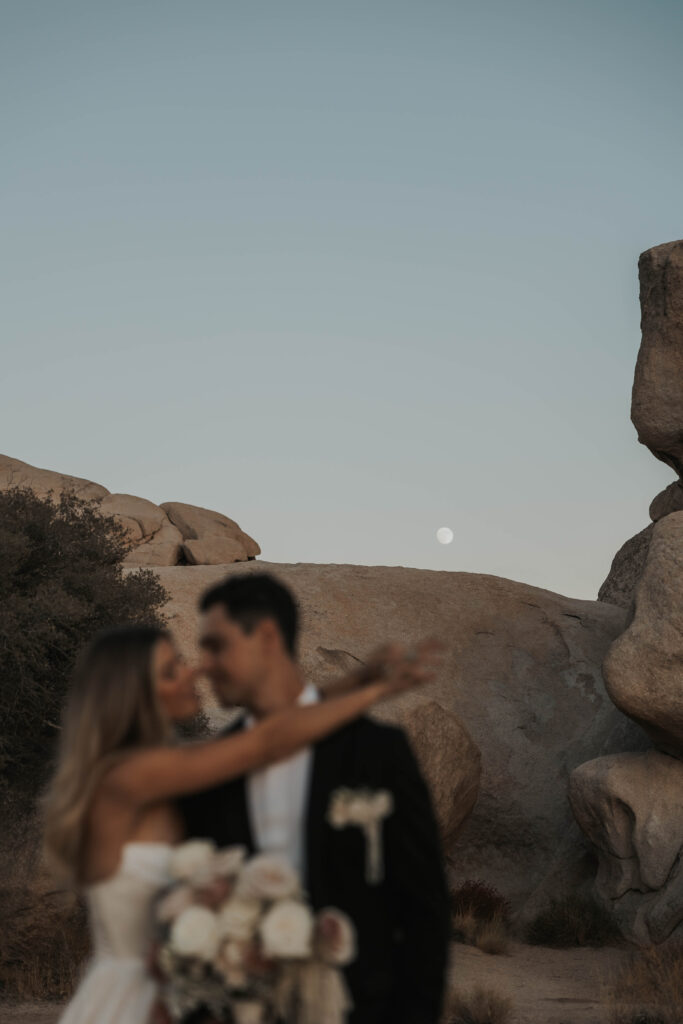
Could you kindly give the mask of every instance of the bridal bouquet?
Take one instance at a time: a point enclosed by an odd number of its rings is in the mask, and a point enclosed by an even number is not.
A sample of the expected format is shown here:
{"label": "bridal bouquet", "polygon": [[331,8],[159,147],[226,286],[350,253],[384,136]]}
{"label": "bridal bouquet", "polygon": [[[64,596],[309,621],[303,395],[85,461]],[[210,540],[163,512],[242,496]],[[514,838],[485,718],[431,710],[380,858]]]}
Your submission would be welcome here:
{"label": "bridal bouquet", "polygon": [[305,900],[297,873],[280,857],[261,853],[247,860],[243,846],[218,850],[210,841],[189,841],[176,848],[171,859],[172,884],[162,893],[156,905],[158,932],[154,965],[161,981],[162,1000],[173,1022],[204,1006],[216,1020],[230,1024],[270,1024],[281,1019],[289,1024],[343,1024],[352,1005],[341,969],[355,958],[355,932],[348,917],[333,907],[315,913]]}

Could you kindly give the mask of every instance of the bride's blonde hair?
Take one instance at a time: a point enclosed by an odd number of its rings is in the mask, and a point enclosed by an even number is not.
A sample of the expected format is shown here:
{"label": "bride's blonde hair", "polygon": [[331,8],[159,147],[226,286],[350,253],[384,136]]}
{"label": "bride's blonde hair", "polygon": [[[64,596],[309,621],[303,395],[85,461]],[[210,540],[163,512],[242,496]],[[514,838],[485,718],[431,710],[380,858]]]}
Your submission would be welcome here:
{"label": "bride's blonde hair", "polygon": [[153,677],[153,653],[158,640],[170,638],[165,631],[156,627],[134,626],[111,630],[98,636],[83,653],[75,671],[72,685],[62,717],[62,726],[56,768],[43,800],[44,848],[50,866],[65,878],[75,882],[81,875],[88,814],[93,796],[105,772],[119,759],[135,748],[159,745],[169,739],[169,726],[161,711],[156,695]]}

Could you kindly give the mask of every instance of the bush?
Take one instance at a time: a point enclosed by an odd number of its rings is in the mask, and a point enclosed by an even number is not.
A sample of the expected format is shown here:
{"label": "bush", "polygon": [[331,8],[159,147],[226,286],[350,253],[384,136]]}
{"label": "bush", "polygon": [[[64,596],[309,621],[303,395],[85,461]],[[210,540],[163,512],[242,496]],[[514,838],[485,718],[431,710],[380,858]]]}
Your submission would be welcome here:
{"label": "bush", "polygon": [[480,881],[468,881],[450,893],[453,935],[455,939],[474,946],[489,954],[500,954],[507,952],[509,941],[509,928],[510,904],[495,888]]}
{"label": "bush", "polygon": [[0,492],[0,770],[6,790],[30,801],[45,780],[59,726],[61,710],[78,650],[100,630],[109,626],[130,623],[163,624],[161,609],[168,596],[153,572],[144,569],[125,575],[121,564],[129,548],[123,528],[113,518],[100,515],[95,505],[66,494],[56,501],[38,498],[30,489],[14,488]]}
{"label": "bush", "polygon": [[480,988],[475,989],[471,994],[452,993],[449,998],[446,1012],[443,1018],[443,1024],[507,1024],[511,1017],[512,1007],[511,1001],[507,997],[501,996],[493,990]]}
{"label": "bush", "polygon": [[618,928],[608,913],[591,899],[574,896],[554,901],[531,922],[527,930],[527,941],[531,944],[562,948],[581,946],[596,947],[621,943],[622,939]]}
{"label": "bush", "polygon": [[674,940],[661,945],[633,953],[626,964],[613,979],[609,994],[611,1010],[610,1024],[680,1024],[683,1019],[683,941]]}
{"label": "bush", "polygon": [[508,925],[510,914],[510,904],[496,888],[480,880],[468,880],[458,888],[450,892],[450,899],[451,911],[454,916],[472,914],[476,920],[483,922],[497,919]]}

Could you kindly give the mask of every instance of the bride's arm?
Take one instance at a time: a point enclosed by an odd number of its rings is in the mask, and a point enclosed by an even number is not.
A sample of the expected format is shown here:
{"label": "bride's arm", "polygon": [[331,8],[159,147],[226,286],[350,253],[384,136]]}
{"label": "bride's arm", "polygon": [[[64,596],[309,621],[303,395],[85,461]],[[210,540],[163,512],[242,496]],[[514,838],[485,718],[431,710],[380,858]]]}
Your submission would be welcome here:
{"label": "bride's arm", "polygon": [[356,718],[380,700],[407,688],[428,681],[432,674],[417,664],[395,672],[385,681],[371,683],[353,692],[306,707],[296,707],[273,714],[255,725],[252,729],[217,739],[179,747],[159,747],[135,753],[110,769],[102,781],[102,794],[137,807],[195,792],[256,770],[285,758]]}

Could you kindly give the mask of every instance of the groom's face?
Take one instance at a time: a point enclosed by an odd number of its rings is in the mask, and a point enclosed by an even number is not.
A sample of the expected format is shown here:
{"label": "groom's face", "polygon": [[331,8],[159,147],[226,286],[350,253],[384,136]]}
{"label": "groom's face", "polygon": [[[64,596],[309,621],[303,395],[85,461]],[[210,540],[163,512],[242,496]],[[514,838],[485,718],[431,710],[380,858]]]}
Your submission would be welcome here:
{"label": "groom's face", "polygon": [[268,630],[264,628],[265,623],[257,623],[249,633],[245,632],[241,625],[231,618],[223,606],[217,603],[203,614],[200,626],[200,645],[202,652],[202,669],[211,681],[217,698],[224,705],[249,706],[268,669],[269,657]]}

